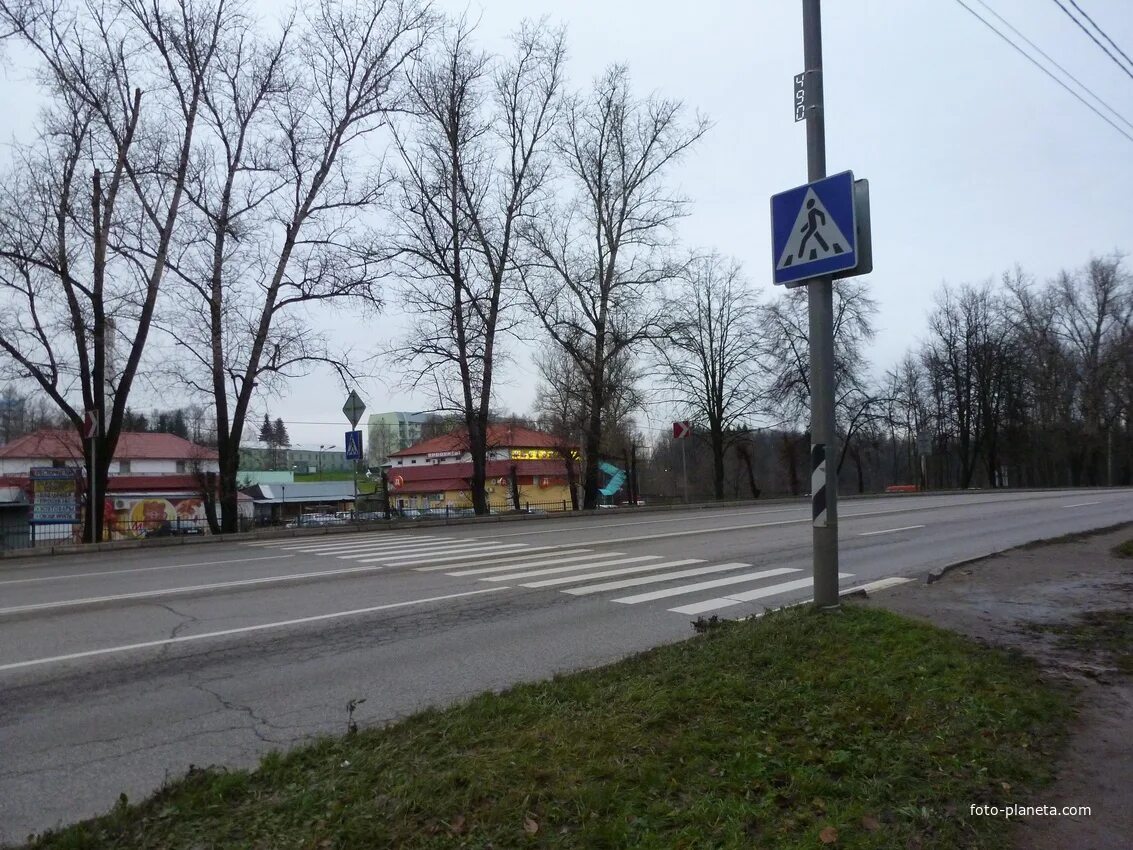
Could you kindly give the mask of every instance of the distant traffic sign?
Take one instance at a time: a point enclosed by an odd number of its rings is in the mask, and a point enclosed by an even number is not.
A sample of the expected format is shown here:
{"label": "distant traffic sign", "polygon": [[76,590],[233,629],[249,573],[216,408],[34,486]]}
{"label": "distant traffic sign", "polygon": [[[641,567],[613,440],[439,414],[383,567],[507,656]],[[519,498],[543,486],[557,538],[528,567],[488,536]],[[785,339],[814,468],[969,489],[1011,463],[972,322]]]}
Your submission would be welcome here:
{"label": "distant traffic sign", "polygon": [[851,170],[771,196],[774,283],[783,284],[855,269],[859,262],[854,179]]}
{"label": "distant traffic sign", "polygon": [[345,455],[347,460],[358,460],[362,458],[362,432],[356,430],[345,432]]}
{"label": "distant traffic sign", "polygon": [[673,423],[673,439],[683,439],[690,436],[692,429],[692,423],[689,421],[678,421]]}
{"label": "distant traffic sign", "polygon": [[366,408],[364,403],[354,390],[351,391],[343,408],[343,412],[346,416],[352,427],[355,429],[359,421]]}

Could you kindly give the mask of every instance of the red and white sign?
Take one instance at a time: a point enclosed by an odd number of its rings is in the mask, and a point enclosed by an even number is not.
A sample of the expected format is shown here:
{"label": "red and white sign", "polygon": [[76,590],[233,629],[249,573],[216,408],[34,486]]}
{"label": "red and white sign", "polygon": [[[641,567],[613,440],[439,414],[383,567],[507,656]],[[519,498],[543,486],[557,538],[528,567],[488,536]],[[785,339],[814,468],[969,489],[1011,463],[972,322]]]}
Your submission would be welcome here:
{"label": "red and white sign", "polygon": [[401,488],[404,484],[404,478],[400,475],[393,475],[389,480],[390,485],[394,488]]}
{"label": "red and white sign", "polygon": [[680,421],[676,422],[673,422],[673,439],[683,439],[690,436],[692,429],[692,423],[689,421]]}
{"label": "red and white sign", "polygon": [[96,435],[98,426],[98,414],[97,410],[87,410],[85,413],[82,435],[84,439],[91,439]]}

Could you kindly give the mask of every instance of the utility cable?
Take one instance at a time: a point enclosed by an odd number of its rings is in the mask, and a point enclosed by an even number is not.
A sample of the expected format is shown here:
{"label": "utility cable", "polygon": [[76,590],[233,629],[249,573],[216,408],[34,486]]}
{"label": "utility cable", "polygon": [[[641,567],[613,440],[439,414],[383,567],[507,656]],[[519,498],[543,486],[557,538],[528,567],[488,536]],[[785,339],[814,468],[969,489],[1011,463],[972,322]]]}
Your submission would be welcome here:
{"label": "utility cable", "polygon": [[1086,92],[1105,108],[1131,129],[1133,129],[1133,123],[1089,88],[1086,84],[1081,81],[1010,23],[1000,15],[983,0],[977,0],[986,10],[1062,73]]}
{"label": "utility cable", "polygon": [[1133,80],[1133,72],[1127,67],[1103,44],[1098,39],[1060,0],[1052,0],[1100,49],[1104,51],[1109,58],[1128,76]]}
{"label": "utility cable", "polygon": [[1053,80],[1128,140],[1133,143],[1133,135],[1129,134],[1093,105],[1029,54],[962,0],[955,1],[975,17],[1045,74]]}
{"label": "utility cable", "polygon": [[1132,67],[1133,61],[1091,17],[1078,4],[1075,0],[1069,0],[1071,4],[1094,28]]}

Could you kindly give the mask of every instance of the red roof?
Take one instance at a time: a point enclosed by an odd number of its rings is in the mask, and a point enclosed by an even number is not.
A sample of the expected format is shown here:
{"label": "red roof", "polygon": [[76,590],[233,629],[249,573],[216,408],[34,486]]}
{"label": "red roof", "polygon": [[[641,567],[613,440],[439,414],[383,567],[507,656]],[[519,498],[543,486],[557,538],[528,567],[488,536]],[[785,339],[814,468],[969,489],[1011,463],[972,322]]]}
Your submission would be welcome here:
{"label": "red roof", "polygon": [[[215,460],[218,456],[215,450],[202,447],[176,435],[165,433],[133,432],[121,432],[114,456],[114,460]],[[36,459],[43,458],[65,460],[82,458],[86,450],[75,431],[44,429],[17,439],[0,447],[0,458],[11,459]]]}
{"label": "red roof", "polygon": [[[489,448],[554,448],[563,444],[560,439],[550,434],[521,426],[507,424],[489,425],[487,444]],[[391,453],[389,457],[417,456],[440,452],[463,452],[468,450],[468,440],[467,431],[457,431],[427,440],[421,442],[402,450]]]}
{"label": "red roof", "polygon": [[[441,463],[422,466],[394,467],[387,472],[391,485],[391,491],[401,493],[424,492],[435,492],[467,489],[472,473],[472,463]],[[489,461],[486,468],[486,476],[489,481],[509,476],[511,465],[516,465],[517,476],[565,477],[566,470],[563,462],[559,460],[517,461]],[[404,483],[400,486],[393,486],[393,480],[399,476]]]}

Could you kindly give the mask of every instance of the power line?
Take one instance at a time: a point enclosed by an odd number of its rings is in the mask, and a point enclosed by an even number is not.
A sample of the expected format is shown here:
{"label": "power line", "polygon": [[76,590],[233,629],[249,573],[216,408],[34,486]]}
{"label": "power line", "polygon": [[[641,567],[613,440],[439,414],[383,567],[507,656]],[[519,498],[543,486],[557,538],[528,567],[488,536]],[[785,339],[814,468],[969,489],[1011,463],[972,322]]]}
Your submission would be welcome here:
{"label": "power line", "polygon": [[1039,69],[1129,141],[1133,143],[1133,137],[1104,114],[1029,54],[962,0],[956,0],[956,2]]}
{"label": "power line", "polygon": [[1084,83],[1076,77],[993,9],[983,0],[977,0],[986,10],[1068,78],[1089,94],[1100,104],[1126,125],[1133,129],[1133,123],[1109,104],[1103,100]]}
{"label": "power line", "polygon": [[[1060,0],[1052,0],[1100,49],[1104,51],[1109,58],[1128,76],[1133,80],[1133,72],[1128,68],[1103,44],[1098,39]],[[1075,3],[1075,8],[1078,8]]]}
{"label": "power line", "polygon": [[1109,36],[1078,4],[1075,0],[1069,0],[1075,8],[1116,51],[1131,65],[1133,65],[1133,61]]}

